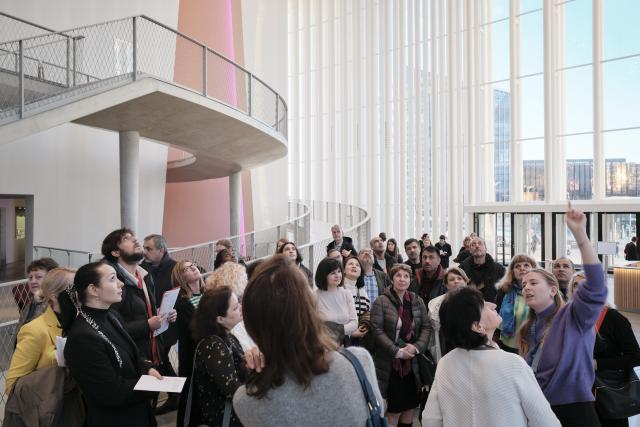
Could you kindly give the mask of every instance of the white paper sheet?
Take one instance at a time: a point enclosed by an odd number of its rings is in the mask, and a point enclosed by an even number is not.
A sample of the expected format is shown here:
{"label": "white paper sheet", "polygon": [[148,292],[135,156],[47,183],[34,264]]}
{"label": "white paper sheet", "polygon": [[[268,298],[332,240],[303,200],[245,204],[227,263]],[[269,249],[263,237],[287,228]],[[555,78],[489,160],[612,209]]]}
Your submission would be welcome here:
{"label": "white paper sheet", "polygon": [[154,331],[153,335],[155,336],[159,335],[164,332],[168,329],[169,325],[167,318],[168,313],[174,309],[175,303],[177,299],[180,288],[178,287],[164,292],[159,310],[158,311],[158,315],[162,317],[162,322],[160,328]]}
{"label": "white paper sheet", "polygon": [[133,390],[138,390],[160,392],[180,393],[182,390],[187,377],[172,377],[164,376],[162,380],[161,380],[149,375],[142,375]]}
{"label": "white paper sheet", "polygon": [[66,365],[64,355],[64,350],[66,343],[67,338],[58,336],[56,338],[56,357],[57,363],[59,367],[65,367]]}

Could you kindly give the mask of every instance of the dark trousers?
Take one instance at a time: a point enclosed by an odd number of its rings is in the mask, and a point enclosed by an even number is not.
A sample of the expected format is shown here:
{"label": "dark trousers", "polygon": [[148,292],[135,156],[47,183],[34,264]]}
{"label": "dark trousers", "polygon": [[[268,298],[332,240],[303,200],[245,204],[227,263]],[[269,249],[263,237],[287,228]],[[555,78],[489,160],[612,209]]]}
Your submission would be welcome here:
{"label": "dark trousers", "polygon": [[551,408],[559,420],[563,427],[601,427],[601,425],[593,402],[580,402],[561,405],[551,405]]}

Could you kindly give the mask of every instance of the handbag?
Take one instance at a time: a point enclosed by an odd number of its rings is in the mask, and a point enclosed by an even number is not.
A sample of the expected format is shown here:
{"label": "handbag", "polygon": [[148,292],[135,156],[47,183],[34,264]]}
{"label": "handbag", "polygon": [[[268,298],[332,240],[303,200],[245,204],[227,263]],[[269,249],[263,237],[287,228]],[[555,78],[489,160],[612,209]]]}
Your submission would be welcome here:
{"label": "handbag", "polygon": [[596,408],[600,416],[604,419],[614,419],[627,418],[636,415],[640,413],[640,381],[632,367],[627,375],[623,370],[605,370],[596,372],[594,387],[594,391]]}
{"label": "handbag", "polygon": [[424,352],[416,354],[419,371],[419,374],[422,385],[422,387],[431,386],[433,383],[435,377],[436,367],[436,363],[433,358],[430,352],[427,350]]}
{"label": "handbag", "polygon": [[350,362],[354,368],[359,381],[367,403],[369,411],[369,417],[366,423],[366,427],[389,427],[387,420],[381,412],[381,408],[370,384],[366,376],[363,368],[360,362],[355,355],[345,348],[339,352]]}
{"label": "handbag", "polygon": [[[631,417],[640,413],[640,381],[632,367],[627,374],[624,370],[606,370],[596,371],[594,383],[594,392],[596,408],[602,419],[618,419]],[[599,339],[604,340],[599,331],[607,312],[607,307],[605,306],[600,315],[597,321],[594,329]]]}

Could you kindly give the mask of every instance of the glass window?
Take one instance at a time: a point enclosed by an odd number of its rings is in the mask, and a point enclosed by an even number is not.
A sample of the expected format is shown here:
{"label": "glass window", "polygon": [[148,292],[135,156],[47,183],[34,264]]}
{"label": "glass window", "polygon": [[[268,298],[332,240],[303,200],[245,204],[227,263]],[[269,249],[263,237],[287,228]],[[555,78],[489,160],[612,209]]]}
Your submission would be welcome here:
{"label": "glass window", "polygon": [[607,197],[640,197],[640,143],[640,130],[631,130],[629,131],[608,132],[604,134],[605,176],[605,191]]}
{"label": "glass window", "polygon": [[627,59],[603,63],[603,101],[604,129],[611,129],[640,126],[640,118],[638,111],[640,104],[640,58],[635,57]]}
{"label": "glass window", "polygon": [[541,10],[519,16],[520,24],[520,41],[521,45],[520,66],[520,75],[527,75],[542,72],[544,68],[543,45],[543,12]]}
{"label": "glass window", "polygon": [[521,95],[521,138],[535,138],[544,136],[544,79],[542,74],[538,75],[519,79]]}
{"label": "glass window", "polygon": [[520,13],[523,13],[543,8],[543,0],[520,0]]}
{"label": "glass window", "polygon": [[591,65],[559,71],[558,75],[560,86],[564,88],[564,129],[560,129],[560,134],[566,134],[588,132],[593,132],[593,69]]}
{"label": "glass window", "polygon": [[624,255],[624,248],[627,243],[630,242],[632,236],[635,236],[636,230],[636,213],[608,213],[603,215],[603,224],[604,228],[603,233],[603,240],[609,242],[617,242],[617,253],[612,257],[613,265],[625,264]]}
{"label": "glass window", "polygon": [[510,49],[509,35],[510,31],[509,24],[509,20],[505,20],[485,26],[485,30],[489,32],[491,48],[491,71],[487,81],[495,81],[509,79],[510,73],[509,53]]}
{"label": "glass window", "polygon": [[500,202],[510,201],[511,151],[510,112],[510,95],[508,91],[494,88],[493,104],[494,140],[494,165],[495,201]]}
{"label": "glass window", "polygon": [[529,201],[544,200],[544,138],[529,140],[520,142],[521,151],[523,162],[523,201]]}
{"label": "glass window", "polygon": [[593,134],[587,134],[585,135],[577,135],[560,138],[560,142],[565,144],[567,192],[569,200],[588,200],[592,198],[593,172]]}
{"label": "glass window", "polygon": [[509,0],[490,0],[492,10],[491,11],[491,21],[493,21],[509,17]]}
{"label": "glass window", "polygon": [[543,214],[515,214],[515,226],[513,234],[514,246],[516,254],[527,254],[539,262],[543,261],[542,254],[542,247],[544,240],[542,233],[542,228]]}
{"label": "glass window", "polygon": [[563,48],[564,57],[560,57],[558,66],[561,68],[583,64],[593,63],[592,40],[592,4],[591,0],[573,0],[575,1],[564,2],[558,5],[558,14],[562,23],[564,23],[564,50]]}
{"label": "glass window", "polygon": [[638,18],[640,15],[640,3],[636,0],[619,0],[611,1],[603,1],[604,36],[603,55],[603,59],[608,59],[640,53],[640,25],[638,25]]}

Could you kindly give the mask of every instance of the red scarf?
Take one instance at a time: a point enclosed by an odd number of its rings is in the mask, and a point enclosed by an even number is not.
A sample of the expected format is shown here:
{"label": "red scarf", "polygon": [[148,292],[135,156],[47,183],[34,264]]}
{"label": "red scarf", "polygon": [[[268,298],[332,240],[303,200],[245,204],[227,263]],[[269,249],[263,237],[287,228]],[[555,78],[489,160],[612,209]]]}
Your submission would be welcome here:
{"label": "red scarf", "polygon": [[[398,310],[398,315],[402,322],[399,334],[399,337],[406,343],[412,343],[414,339],[413,322],[413,314],[411,304],[411,298],[409,292],[405,292]],[[393,361],[393,368],[399,375],[402,378],[411,372],[412,368],[412,359],[403,359],[395,358]]]}
{"label": "red scarf", "polygon": [[[137,270],[135,276],[138,282],[139,289],[143,290],[143,294],[145,295],[145,301],[147,310],[148,318],[154,317],[153,316],[151,305],[148,296],[148,290],[146,293],[144,289],[144,284],[143,280],[138,271]],[[156,338],[153,333],[153,331],[150,331],[151,340],[152,348],[152,361],[155,366],[159,366],[160,362],[157,350],[157,345]]]}

